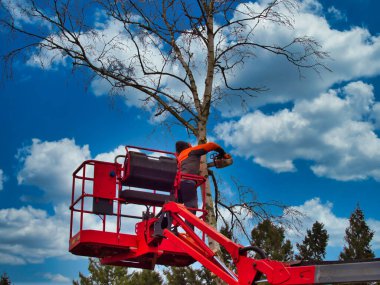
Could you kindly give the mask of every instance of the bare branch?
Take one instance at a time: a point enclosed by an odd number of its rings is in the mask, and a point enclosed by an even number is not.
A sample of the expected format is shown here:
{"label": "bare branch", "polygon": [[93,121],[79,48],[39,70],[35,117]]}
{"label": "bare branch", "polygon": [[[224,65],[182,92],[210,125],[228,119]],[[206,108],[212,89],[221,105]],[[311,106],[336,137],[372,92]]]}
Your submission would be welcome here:
{"label": "bare branch", "polygon": [[[264,220],[269,219],[286,228],[291,228],[297,230],[300,228],[301,222],[300,218],[304,215],[295,209],[275,200],[264,202],[259,201],[254,190],[250,187],[242,185],[240,183],[236,178],[231,177],[232,181],[233,181],[237,199],[228,203],[224,201],[226,199],[220,198],[218,201],[219,205],[229,212],[231,216],[231,220],[227,220],[226,217],[223,217],[222,212],[219,210],[218,216],[222,217],[223,221],[231,230],[235,230],[242,233],[251,242],[251,237],[249,232],[247,232],[247,226],[251,225],[255,222],[259,222]],[[275,215],[274,212],[278,212],[278,209],[283,213],[279,215]]]}

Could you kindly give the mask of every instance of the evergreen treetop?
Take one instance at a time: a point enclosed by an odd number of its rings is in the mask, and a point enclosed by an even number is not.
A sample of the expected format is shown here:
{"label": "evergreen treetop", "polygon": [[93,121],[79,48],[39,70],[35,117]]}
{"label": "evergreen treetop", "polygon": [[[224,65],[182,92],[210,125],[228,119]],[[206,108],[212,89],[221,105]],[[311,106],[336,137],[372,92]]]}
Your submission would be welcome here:
{"label": "evergreen treetop", "polygon": [[11,285],[11,282],[9,276],[7,275],[8,274],[4,272],[1,277],[0,281],[0,285]]}
{"label": "evergreen treetop", "polygon": [[277,226],[272,223],[269,219],[266,219],[261,222],[252,230],[251,235],[253,241],[255,245],[263,249],[266,253],[268,257],[275,260],[284,261],[288,261],[293,259],[293,254],[292,245],[290,240],[285,240],[285,230],[281,226]]}
{"label": "evergreen treetop", "polygon": [[372,240],[374,235],[374,231],[372,231],[366,223],[363,211],[360,208],[358,204],[356,208],[352,213],[349,220],[349,225],[345,231],[346,235],[345,236],[346,245],[344,246],[343,250],[340,254],[340,259],[342,260],[363,259],[374,258],[374,253],[371,248],[370,243]]}
{"label": "evergreen treetop", "polygon": [[322,261],[325,257],[326,253],[326,249],[329,237],[327,231],[324,227],[324,224],[316,221],[313,225],[311,230],[307,230],[307,233],[302,243],[303,244],[296,244],[297,249],[298,249],[300,254],[296,255],[296,259],[307,260],[318,261]]}

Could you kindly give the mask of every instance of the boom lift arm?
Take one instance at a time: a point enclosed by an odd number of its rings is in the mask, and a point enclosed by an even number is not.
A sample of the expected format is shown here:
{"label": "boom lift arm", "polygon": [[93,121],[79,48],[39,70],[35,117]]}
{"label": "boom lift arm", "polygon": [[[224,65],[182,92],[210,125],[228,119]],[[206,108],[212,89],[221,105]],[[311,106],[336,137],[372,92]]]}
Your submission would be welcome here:
{"label": "boom lift arm", "polygon": [[[233,242],[188,211],[183,205],[172,202],[165,204],[162,211],[164,215],[182,227],[190,238],[186,238],[182,235],[175,235],[170,229],[170,224],[159,220],[160,226],[154,227],[162,230],[162,238],[165,238],[174,243],[227,283],[232,285],[245,284],[254,284],[261,275],[265,275],[268,283],[276,285],[281,284],[287,285],[294,284],[319,284],[349,282],[367,282],[380,280],[380,260],[373,260],[362,262],[329,262],[311,265],[293,264],[267,259],[255,259],[247,256],[247,252],[251,250],[258,252],[263,258],[263,252],[259,249],[251,246],[247,247],[242,246]],[[196,228],[210,237],[224,247],[231,256],[233,261],[237,268],[236,273],[233,272],[226,267],[217,259],[215,255],[184,221],[185,220],[193,224]],[[152,234],[156,236],[161,236],[161,232],[157,231]]]}
{"label": "boom lift arm", "polygon": [[[294,285],[351,282],[363,282],[380,281],[380,259],[361,262],[323,262],[318,264],[288,263],[268,259],[260,248],[253,246],[245,247],[230,240],[203,221],[206,214],[205,202],[205,192],[202,191],[203,206],[199,209],[190,209],[202,213],[198,217],[181,204],[176,203],[178,188],[181,180],[192,180],[198,186],[205,182],[203,177],[181,173],[178,163],[173,153],[134,147],[141,151],[131,151],[126,146],[126,155],[116,157],[114,163],[91,160],[83,163],[73,174],[71,209],[70,240],[69,249],[73,254],[100,258],[103,264],[152,269],[158,264],[169,266],[188,266],[197,261],[203,265],[228,284],[235,285],[242,284],[247,285],[264,282],[275,285]],[[220,261],[206,243],[206,237],[211,238],[222,246],[230,255],[237,270],[232,271]],[[85,225],[89,215],[100,217],[101,228],[92,229]],[[135,224],[135,233],[123,232],[124,221],[130,222],[133,218],[141,220]],[[141,216],[134,215],[129,210],[131,206],[147,207]],[[210,166],[223,167],[232,164],[232,159],[218,162],[216,157]],[[164,154],[158,158],[143,153],[143,151],[160,152]],[[253,258],[246,254],[253,250],[261,259]],[[111,223],[117,227],[111,230],[107,222],[111,219],[117,222]],[[125,160],[122,165],[116,160],[124,156]],[[189,224],[193,225],[201,234],[196,234]],[[182,228],[185,233],[178,233],[177,228]]]}

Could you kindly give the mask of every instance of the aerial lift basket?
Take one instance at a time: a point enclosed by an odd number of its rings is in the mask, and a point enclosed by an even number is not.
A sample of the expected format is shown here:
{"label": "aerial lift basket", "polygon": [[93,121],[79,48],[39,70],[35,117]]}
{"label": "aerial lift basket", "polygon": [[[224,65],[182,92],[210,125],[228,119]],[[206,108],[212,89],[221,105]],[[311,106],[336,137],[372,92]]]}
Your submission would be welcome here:
{"label": "aerial lift basket", "polygon": [[[178,186],[183,179],[195,181],[197,186],[203,185],[205,179],[201,176],[182,174],[174,153],[150,149],[127,146],[125,155],[117,156],[114,162],[106,162],[94,160],[88,160],[84,162],[74,171],[72,187],[70,235],[69,249],[73,254],[94,257],[112,259],[112,264],[142,268],[152,268],[157,264],[164,265],[187,266],[196,261],[191,256],[168,241],[163,241],[158,246],[145,234],[152,230],[154,225],[151,219],[157,215],[164,204],[170,201],[176,201],[178,196]],[[204,219],[206,213],[204,200],[206,194],[202,190],[202,206],[196,210],[200,219]],[[134,222],[135,223],[134,232],[126,232]],[[140,214],[136,213],[136,208],[140,209]]]}

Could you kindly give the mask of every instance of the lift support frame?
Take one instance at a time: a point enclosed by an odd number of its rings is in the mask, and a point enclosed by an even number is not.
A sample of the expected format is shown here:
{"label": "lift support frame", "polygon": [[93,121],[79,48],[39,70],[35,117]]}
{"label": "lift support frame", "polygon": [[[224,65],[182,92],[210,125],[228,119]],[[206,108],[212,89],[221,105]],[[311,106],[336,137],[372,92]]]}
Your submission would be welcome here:
{"label": "lift support frame", "polygon": [[[187,232],[187,238],[183,238],[183,235],[177,235],[170,231],[170,225],[165,222],[161,221],[161,227],[155,226],[156,230],[149,233],[159,238],[161,233],[157,232],[157,228],[161,228],[163,234],[162,237],[169,240],[174,243],[227,283],[232,285],[245,284],[253,284],[258,281],[258,277],[262,275],[266,276],[266,281],[271,284],[318,284],[352,282],[368,282],[380,280],[380,259],[362,261],[344,262],[322,262],[319,264],[293,264],[267,259],[255,259],[247,256],[247,251],[245,247],[235,243],[195,216],[181,204],[170,202],[163,206],[163,214],[172,218],[173,223],[181,226]],[[183,220],[191,223],[199,230],[204,233],[225,248],[230,255],[237,269],[235,273],[230,270],[222,264],[208,247]],[[154,223],[160,223],[157,219]]]}
{"label": "lift support frame", "polygon": [[[102,264],[152,269],[158,264],[169,266],[187,266],[197,261],[228,284],[233,285],[243,284],[247,285],[265,282],[275,285],[290,285],[363,282],[371,282],[380,281],[380,259],[347,262],[343,261],[314,263],[306,262],[287,263],[268,259],[262,251],[254,246],[245,247],[230,240],[204,221],[207,212],[205,206],[205,192],[202,188],[202,209],[188,209],[183,205],[175,202],[180,181],[186,178],[197,182],[197,186],[205,182],[203,177],[187,175],[182,175],[171,159],[161,158],[163,164],[170,165],[175,170],[169,173],[162,172],[159,161],[129,151],[126,146],[125,164],[118,163],[116,157],[114,163],[91,160],[83,162],[73,174],[73,189],[70,209],[71,217],[69,251],[77,255],[99,257]],[[152,176],[161,179],[162,191],[170,191],[170,195],[157,194],[154,179],[149,181],[150,177],[133,181],[133,187],[150,188],[154,193],[142,192],[136,201],[136,189],[124,191],[123,186],[131,186],[124,182],[133,172],[136,177],[142,173],[130,166],[132,159],[136,159],[136,165],[141,168],[141,161],[149,161],[159,166],[156,170],[150,169]],[[236,268],[235,272],[224,265],[206,243],[206,237],[213,239],[229,253]],[[146,211],[141,217],[122,212],[122,207],[142,202],[140,198],[149,200],[154,212]],[[97,215],[102,221],[101,229],[90,229],[85,227],[87,215]],[[141,219],[136,224],[134,234],[122,233],[123,219],[136,219]],[[110,232],[106,224],[110,217],[116,218],[116,230]],[[93,200],[93,209],[88,209],[86,199]],[[248,252],[253,250],[257,253],[255,258],[248,256]],[[189,210],[201,212],[201,216],[197,216]],[[161,198],[153,201],[148,196]],[[157,214],[156,207],[163,207]],[[75,223],[78,230],[73,230]],[[169,177],[164,181],[161,177]],[[194,226],[196,233],[189,224]],[[181,228],[184,232],[178,233]],[[116,212],[113,211],[116,204]]]}

